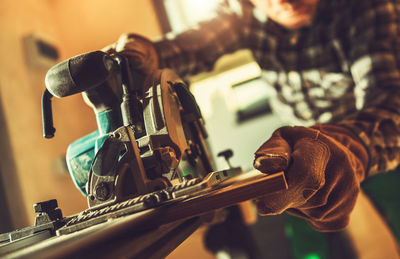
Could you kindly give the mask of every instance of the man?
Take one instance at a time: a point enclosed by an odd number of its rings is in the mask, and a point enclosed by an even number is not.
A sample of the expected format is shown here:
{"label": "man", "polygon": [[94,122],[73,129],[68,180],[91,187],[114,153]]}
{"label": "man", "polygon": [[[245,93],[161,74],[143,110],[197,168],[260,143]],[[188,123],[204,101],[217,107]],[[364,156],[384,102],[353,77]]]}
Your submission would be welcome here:
{"label": "man", "polygon": [[[256,151],[254,164],[255,168],[266,173],[285,170],[288,181],[289,189],[257,200],[258,211],[263,214],[277,214],[285,211],[305,219],[318,231],[332,231],[344,228],[347,224],[358,195],[361,183],[365,177],[396,168],[400,160],[399,151],[400,96],[399,49],[400,3],[396,0],[252,0],[240,2],[240,7],[227,2],[221,7],[217,18],[199,24],[198,28],[176,35],[169,35],[152,43],[137,35],[124,35],[108,51],[122,52],[131,57],[135,67],[146,73],[158,66],[172,68],[181,76],[211,69],[218,57],[241,48],[249,48],[262,69],[268,71],[270,83],[275,87],[282,104],[292,108],[296,121],[309,127],[283,127],[274,132],[271,138]],[[263,20],[254,15],[254,6],[266,13],[267,19]]]}

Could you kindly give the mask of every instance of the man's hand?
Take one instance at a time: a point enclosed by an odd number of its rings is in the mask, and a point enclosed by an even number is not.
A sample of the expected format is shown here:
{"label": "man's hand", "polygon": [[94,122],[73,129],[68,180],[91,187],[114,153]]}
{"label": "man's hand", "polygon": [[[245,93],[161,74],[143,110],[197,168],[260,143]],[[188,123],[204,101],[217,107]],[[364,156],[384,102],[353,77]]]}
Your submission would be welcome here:
{"label": "man's hand", "polygon": [[368,154],[365,148],[352,133],[343,127],[328,125],[317,125],[311,128],[301,127],[283,127],[274,132],[271,138],[260,147],[255,155],[254,167],[264,173],[271,173],[284,170],[288,181],[288,190],[282,191],[260,198],[257,202],[258,211],[262,214],[278,214],[287,211],[292,214],[304,218],[316,229],[320,231],[334,231],[345,227],[348,223],[350,214],[355,204],[360,187],[360,182],[364,179],[368,163]]}
{"label": "man's hand", "polygon": [[117,42],[110,45],[101,50],[108,53],[118,53],[122,54],[128,58],[132,70],[138,71],[145,75],[149,75],[154,71],[159,68],[158,55],[154,46],[152,42],[148,39],[142,36],[135,34],[124,34],[120,36]]}

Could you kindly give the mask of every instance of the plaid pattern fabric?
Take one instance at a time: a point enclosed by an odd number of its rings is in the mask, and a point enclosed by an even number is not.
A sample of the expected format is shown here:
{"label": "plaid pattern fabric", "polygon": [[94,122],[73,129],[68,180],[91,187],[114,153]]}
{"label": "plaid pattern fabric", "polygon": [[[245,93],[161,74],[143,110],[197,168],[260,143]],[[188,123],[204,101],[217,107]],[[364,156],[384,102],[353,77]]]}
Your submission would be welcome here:
{"label": "plaid pattern fabric", "polygon": [[233,11],[227,2],[220,9],[218,17],[212,20],[200,23],[198,27],[177,35],[170,34],[155,43],[162,66],[173,68],[182,76],[212,69],[214,63],[221,55],[242,48],[249,48],[253,53],[254,57],[266,74],[265,78],[276,88],[280,103],[290,107],[297,119],[305,125],[316,123],[327,123],[343,125],[358,135],[370,152],[370,164],[369,175],[389,170],[398,166],[400,159],[400,75],[399,70],[400,50],[400,0],[320,0],[312,26],[293,31],[286,30],[270,20],[258,19],[253,6],[246,1],[241,1],[241,11]]}

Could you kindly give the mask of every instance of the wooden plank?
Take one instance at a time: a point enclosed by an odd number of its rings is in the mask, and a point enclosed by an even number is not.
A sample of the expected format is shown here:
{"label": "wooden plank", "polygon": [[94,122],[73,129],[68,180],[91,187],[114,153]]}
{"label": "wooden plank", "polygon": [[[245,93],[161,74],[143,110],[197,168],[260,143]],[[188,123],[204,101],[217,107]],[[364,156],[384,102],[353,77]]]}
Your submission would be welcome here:
{"label": "wooden plank", "polygon": [[235,177],[228,181],[226,181],[222,187],[208,193],[202,195],[196,196],[178,203],[158,208],[159,218],[156,220],[161,224],[167,223],[174,220],[187,218],[200,215],[214,210],[232,206],[241,202],[254,199],[274,192],[288,188],[283,171],[272,175],[266,175],[259,173],[246,175],[246,174]]}
{"label": "wooden plank", "polygon": [[[8,255],[9,258],[69,258],[83,257],[89,255],[100,255],[104,257],[116,255],[124,257],[129,257],[142,252],[148,253],[153,250],[171,251],[176,247],[192,232],[197,228],[197,219],[193,226],[187,223],[189,219],[212,212],[217,209],[228,207],[243,201],[252,199],[287,188],[287,184],[283,172],[267,176],[258,173],[239,176],[227,181],[219,188],[185,200],[112,220],[68,235],[53,238]],[[163,242],[161,238],[151,238],[158,233],[168,236],[171,242]],[[141,249],[128,249],[135,246]],[[176,237],[172,238],[175,232]],[[186,224],[184,228],[182,224]]]}

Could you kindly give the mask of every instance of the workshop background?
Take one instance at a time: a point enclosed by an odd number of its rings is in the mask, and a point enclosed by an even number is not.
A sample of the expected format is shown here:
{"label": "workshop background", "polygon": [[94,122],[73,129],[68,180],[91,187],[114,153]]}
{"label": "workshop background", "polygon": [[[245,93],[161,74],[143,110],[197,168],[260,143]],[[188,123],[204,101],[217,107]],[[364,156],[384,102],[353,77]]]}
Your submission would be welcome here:
{"label": "workshop background", "polygon": [[[80,94],[53,101],[54,124],[57,130],[54,138],[50,140],[42,138],[41,111],[40,101],[44,88],[44,77],[51,65],[78,54],[99,49],[115,41],[123,32],[134,32],[153,39],[172,29],[176,31],[183,30],[192,23],[211,15],[214,7],[220,1],[149,0],[47,0],[1,0],[0,6],[0,94],[0,233],[32,225],[35,216],[32,205],[37,202],[56,198],[64,215],[75,214],[87,208],[86,200],[72,183],[65,165],[65,153],[69,144],[96,129],[96,122],[93,112],[83,101]],[[191,88],[202,110],[210,136],[208,140],[214,155],[229,147],[235,152],[231,162],[234,166],[241,166],[246,171],[250,171],[254,150],[270,136],[274,129],[286,124],[283,117],[272,112],[269,103],[273,101],[274,91],[263,83],[263,73],[252,59],[249,51],[243,50],[224,57],[218,61],[214,70],[191,78]],[[185,258],[188,253],[194,258],[214,258],[211,254],[205,251],[202,239],[203,228],[171,254],[169,258]],[[287,244],[279,243],[286,238],[283,229],[273,237],[266,235],[263,241],[271,246],[286,248]],[[363,230],[356,239],[371,231],[362,220],[352,227]],[[385,224],[372,216],[371,207],[367,207],[367,211],[356,213],[369,215],[369,221],[378,222],[377,229]],[[221,159],[215,159],[217,169],[223,169],[228,165]],[[270,220],[270,226],[281,227],[282,218]],[[42,52],[35,50],[35,42],[42,46]],[[281,252],[281,256],[288,258],[289,252]],[[370,245],[364,242],[360,247]],[[161,1],[165,7],[160,9]],[[194,4],[201,2],[201,7]]]}

